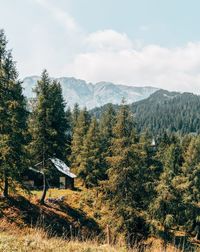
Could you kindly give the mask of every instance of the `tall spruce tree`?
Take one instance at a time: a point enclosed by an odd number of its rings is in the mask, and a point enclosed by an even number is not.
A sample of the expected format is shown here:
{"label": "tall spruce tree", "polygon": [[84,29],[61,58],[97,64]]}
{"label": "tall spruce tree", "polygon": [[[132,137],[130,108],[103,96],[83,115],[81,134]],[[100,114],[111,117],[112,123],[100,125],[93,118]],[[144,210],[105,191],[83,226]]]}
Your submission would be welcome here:
{"label": "tall spruce tree", "polygon": [[3,30],[0,30],[0,172],[3,178],[4,184],[3,195],[8,198],[9,181],[11,182],[16,181],[20,182],[22,172],[25,167],[25,138],[27,126],[26,121],[27,117],[26,104],[25,99],[22,93],[22,88],[21,83],[18,79],[18,75],[15,64],[12,57],[11,52],[6,50],[7,41]]}
{"label": "tall spruce tree", "polygon": [[116,120],[116,114],[112,104],[109,104],[107,108],[100,118],[100,138],[101,146],[102,164],[103,167],[105,172],[104,177],[106,177],[106,170],[108,169],[109,165],[106,159],[112,155],[111,147],[112,145],[112,140],[114,135],[113,130]]}
{"label": "tall spruce tree", "polygon": [[78,117],[80,113],[80,109],[78,103],[75,103],[74,106],[72,113],[72,127],[75,128],[78,118]]}
{"label": "tall spruce tree", "polygon": [[182,213],[183,223],[185,227],[188,231],[196,231],[196,236],[199,240],[200,232],[200,209],[199,205],[200,199],[200,136],[196,137],[193,137],[189,144],[184,156],[185,160],[182,169],[182,175],[180,180],[178,189],[181,190],[182,196],[182,200],[184,207]]}
{"label": "tall spruce tree", "polygon": [[[115,214],[116,221],[117,227],[120,231],[120,232],[124,232],[127,242],[133,244],[135,241],[135,239],[140,239],[142,234],[145,234],[145,227],[143,219],[139,214],[140,205],[141,197],[141,180],[143,176],[143,172],[140,165],[141,161],[136,140],[137,139],[136,134],[134,128],[134,124],[133,117],[127,105],[122,104],[120,109],[117,115],[116,122],[113,129],[114,136],[112,142],[111,151],[112,149],[112,156],[107,158],[110,166],[108,170],[109,179],[107,183],[107,194],[113,210]],[[143,231],[141,230],[143,226]]]}
{"label": "tall spruce tree", "polygon": [[143,172],[141,187],[141,195],[143,204],[143,209],[145,210],[148,208],[149,204],[153,199],[155,195],[154,194],[154,188],[156,183],[159,178],[161,166],[162,166],[160,161],[156,158],[157,148],[155,141],[152,137],[152,135],[147,131],[144,132],[144,133],[140,135],[138,146],[138,151],[141,161],[141,169]]}
{"label": "tall spruce tree", "polygon": [[103,179],[104,177],[105,172],[103,170],[101,159],[100,143],[99,130],[99,126],[96,119],[94,117],[87,132],[85,136],[83,143],[83,146],[80,157],[81,157],[80,165],[79,170],[79,176],[83,181],[84,185],[88,188],[92,187],[97,186],[99,181]]}
{"label": "tall spruce tree", "polygon": [[165,149],[165,153],[163,159],[163,170],[158,181],[155,187],[155,191],[156,193],[149,206],[150,214],[152,216],[153,224],[155,220],[160,229],[163,229],[164,238],[165,242],[168,236],[170,229],[175,226],[175,225],[179,220],[179,213],[181,206],[181,196],[176,188],[177,182],[177,176],[179,176],[181,169],[183,159],[182,158],[182,150],[179,144],[171,144]]}
{"label": "tall spruce tree", "polygon": [[51,169],[51,167],[48,162],[49,158],[55,157],[61,159],[65,161],[66,157],[67,143],[67,125],[65,111],[64,112],[65,105],[62,94],[62,90],[60,84],[55,81],[51,81],[48,74],[46,70],[44,70],[41,76],[41,80],[38,81],[37,86],[35,90],[36,94],[36,104],[33,109],[29,124],[32,140],[30,144],[30,148],[31,154],[35,163],[42,163],[40,168],[43,172],[43,193],[40,201],[43,205],[47,190],[47,178],[56,173],[56,171]]}
{"label": "tall spruce tree", "polygon": [[75,171],[75,172],[79,173],[79,169],[81,161],[81,151],[82,153],[84,139],[87,132],[90,124],[91,118],[86,108],[85,108],[78,113],[78,115],[77,120],[73,129],[72,141],[71,150],[71,166]]}

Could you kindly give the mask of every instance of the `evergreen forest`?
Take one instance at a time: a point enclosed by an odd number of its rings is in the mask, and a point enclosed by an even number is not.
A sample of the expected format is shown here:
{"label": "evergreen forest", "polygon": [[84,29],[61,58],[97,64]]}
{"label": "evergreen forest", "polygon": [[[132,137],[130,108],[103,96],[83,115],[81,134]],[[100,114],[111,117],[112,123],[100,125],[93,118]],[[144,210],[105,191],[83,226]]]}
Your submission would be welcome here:
{"label": "evergreen forest", "polygon": [[37,163],[42,162],[43,176],[43,193],[39,204],[45,204],[47,190],[53,185],[56,174],[55,169],[46,161],[50,158],[55,157],[65,162],[76,175],[78,183],[89,191],[95,192],[97,201],[109,207],[110,217],[104,225],[109,225],[112,231],[123,239],[124,243],[129,247],[152,236],[159,236],[166,242],[175,232],[184,232],[198,241],[200,237],[200,119],[199,115],[200,97],[190,94],[167,94],[173,96],[173,99],[162,98],[166,91],[158,91],[148,99],[129,105],[123,98],[120,106],[109,104],[100,109],[89,111],[85,108],[80,108],[77,103],[72,109],[68,108],[67,103],[63,98],[60,84],[50,78],[47,69],[43,71],[35,89],[35,98],[30,101],[23,94],[22,86],[11,51],[7,49],[7,41],[4,31],[0,30],[0,37],[0,187],[3,198],[7,198],[16,193],[16,187],[25,191],[29,191],[24,182],[23,177],[30,172],[29,167],[33,167]]}

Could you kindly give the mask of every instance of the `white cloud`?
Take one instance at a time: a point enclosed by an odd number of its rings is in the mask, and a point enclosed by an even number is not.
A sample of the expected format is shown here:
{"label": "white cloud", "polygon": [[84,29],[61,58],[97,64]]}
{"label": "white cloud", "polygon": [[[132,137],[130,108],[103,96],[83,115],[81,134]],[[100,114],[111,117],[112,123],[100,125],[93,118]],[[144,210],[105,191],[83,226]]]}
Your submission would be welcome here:
{"label": "white cloud", "polygon": [[[102,80],[131,85],[151,85],[171,90],[189,91],[193,92],[200,93],[200,42],[189,42],[185,46],[174,48],[168,48],[157,45],[145,45],[139,40],[130,38],[127,34],[118,32],[110,29],[106,30],[102,30],[87,34],[83,27],[80,26],[75,19],[68,11],[67,4],[69,0],[58,1],[52,0],[23,0],[21,5],[16,1],[5,1],[14,7],[12,8],[0,8],[0,22],[5,29],[11,44],[9,42],[9,47],[13,48],[14,57],[18,62],[17,66],[22,78],[28,75],[40,74],[43,68],[47,68],[51,76],[72,76],[94,82],[102,81]],[[144,30],[149,27],[140,27]],[[62,1],[64,8],[61,8]]]}
{"label": "white cloud", "polygon": [[48,0],[33,0],[37,3],[43,7],[50,12],[53,18],[58,21],[61,25],[65,26],[66,29],[72,31],[77,31],[79,28],[79,26],[71,15],[67,12],[57,6],[58,5],[50,4],[52,3]]}
{"label": "white cloud", "polygon": [[103,80],[132,85],[153,85],[162,88],[173,90],[193,92],[200,93],[200,43],[189,43],[183,47],[171,48],[167,48],[156,45],[147,45],[140,49],[134,48],[134,42],[129,39],[125,34],[121,34],[110,30],[106,30],[90,34],[87,39],[87,51],[83,53],[77,54],[73,61],[67,65],[68,72],[77,77],[95,82]]}
{"label": "white cloud", "polygon": [[[28,75],[40,75],[42,71],[45,67],[52,76],[61,76],[63,66],[72,60],[76,54],[82,51],[82,50],[85,37],[84,32],[76,21],[64,8],[63,10],[57,1],[47,0],[22,0],[28,6],[24,7],[23,14],[15,21],[15,25],[9,20],[7,20],[6,31],[9,39],[12,43],[14,57],[17,61],[17,66],[21,79]],[[6,21],[6,18],[2,18],[1,15],[2,10],[0,8],[0,23],[2,20]],[[12,34],[16,34],[11,39]],[[67,5],[65,0],[65,8]],[[17,30],[17,32],[13,32],[13,30]],[[19,34],[23,34],[20,37]]]}
{"label": "white cloud", "polygon": [[113,30],[104,30],[102,31],[98,31],[94,33],[89,34],[85,41],[85,42],[90,49],[98,50],[99,51],[103,50],[108,51],[117,51],[125,49],[125,50],[130,49],[132,49],[133,45],[133,43],[124,32],[123,34],[117,32]]}

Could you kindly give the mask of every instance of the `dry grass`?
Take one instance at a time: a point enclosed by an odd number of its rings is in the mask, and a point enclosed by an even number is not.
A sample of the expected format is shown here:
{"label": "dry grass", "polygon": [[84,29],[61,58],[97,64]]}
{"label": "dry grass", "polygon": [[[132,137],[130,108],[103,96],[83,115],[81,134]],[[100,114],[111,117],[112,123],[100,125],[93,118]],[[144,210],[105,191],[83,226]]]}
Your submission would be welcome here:
{"label": "dry grass", "polygon": [[[41,252],[39,251],[46,252],[136,252],[140,251],[138,247],[132,249],[128,249],[122,246],[110,246],[106,244],[99,244],[98,242],[89,240],[84,242],[82,242],[75,240],[68,241],[62,238],[48,238],[47,234],[41,230],[37,229],[31,231],[25,230],[27,231],[26,235],[24,231],[24,233],[13,234],[6,232],[2,232],[0,235],[0,252],[13,252],[17,251],[24,252]],[[147,248],[142,252],[160,252],[164,251],[162,241],[158,239],[154,239],[150,241],[152,243],[151,247]],[[195,251],[200,251],[198,250],[188,250],[176,248],[172,245],[168,245],[165,252],[172,252]]]}
{"label": "dry grass", "polygon": [[[65,237],[54,237],[48,232],[44,231],[44,229],[38,227],[32,228],[28,227],[20,228],[8,223],[4,220],[1,224],[0,235],[0,252],[38,252],[42,251],[47,252],[110,252],[137,252],[141,251],[137,245],[133,249],[128,249],[121,244],[121,245],[110,246],[104,243],[101,243],[96,240],[79,241],[75,238],[76,239],[69,239]],[[164,251],[163,246],[163,240],[153,237],[148,239],[146,243],[147,245],[146,249],[143,250],[143,252],[160,252]],[[168,244],[166,252],[173,252],[196,251],[200,250],[186,249],[180,249],[172,245]]]}
{"label": "dry grass", "polygon": [[36,229],[31,232],[27,230],[27,234],[23,233],[19,233],[18,235],[5,232],[0,233],[0,252],[12,252],[16,251],[25,252],[33,251],[37,252],[42,251],[55,252],[59,251],[60,252],[64,251],[69,252],[109,252],[128,251],[124,248],[116,247],[112,247],[107,245],[103,245],[99,244],[95,241],[88,241],[82,242],[74,240],[68,241],[62,238],[48,238],[47,234],[41,230]]}
{"label": "dry grass", "polygon": [[[38,200],[41,195],[41,191],[32,191],[32,195],[25,195],[24,193],[20,192],[25,198],[16,197],[10,202],[0,200],[0,252],[12,252],[17,251],[24,252],[35,251],[60,252],[64,251],[69,252],[134,252],[139,251],[138,245],[135,249],[129,250],[123,246],[123,243],[117,246],[109,246],[103,243],[102,237],[99,239],[87,239],[87,235],[91,233],[95,226],[103,231],[108,223],[108,222],[112,222],[111,214],[106,205],[102,203],[95,191],[86,189],[79,186],[77,191],[53,189],[48,190],[47,198],[58,198],[64,195],[64,201],[61,205],[48,203],[46,206],[41,206],[37,204]],[[83,233],[84,237],[77,239],[69,233],[68,236],[64,237],[62,231],[60,237],[56,237],[48,233],[51,228],[52,220],[55,224],[59,224],[58,228],[66,227],[66,225],[76,227],[79,225],[85,230]],[[148,247],[142,252],[159,252],[163,251],[163,242],[161,239],[153,238],[149,238],[146,243]],[[198,249],[179,249],[179,246],[173,246],[169,244],[166,251],[169,252],[198,251]],[[39,215],[44,217],[48,228],[38,226],[36,220]]]}
{"label": "dry grass", "polygon": [[[111,246],[104,244],[100,244],[95,241],[89,241],[81,242],[76,240],[68,241],[62,238],[48,238],[47,234],[43,232],[43,231],[39,229],[33,230],[26,230],[26,234],[25,232],[17,234],[13,234],[5,232],[0,233],[0,252],[12,252],[16,251],[25,252],[38,252],[42,251],[49,252],[138,252],[139,248],[137,247],[132,249],[128,249],[124,247],[120,246]],[[162,241],[155,239],[152,244],[151,248],[144,250],[144,252],[158,252],[163,251],[162,245]],[[180,252],[182,251],[172,246],[168,246],[166,252]]]}

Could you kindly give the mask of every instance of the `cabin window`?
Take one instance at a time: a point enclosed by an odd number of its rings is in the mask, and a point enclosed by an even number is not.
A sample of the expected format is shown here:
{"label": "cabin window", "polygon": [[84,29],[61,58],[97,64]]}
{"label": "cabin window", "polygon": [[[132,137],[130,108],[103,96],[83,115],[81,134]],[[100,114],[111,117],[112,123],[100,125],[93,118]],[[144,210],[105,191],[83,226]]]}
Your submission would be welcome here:
{"label": "cabin window", "polygon": [[60,187],[61,189],[65,189],[66,187],[66,181],[65,177],[60,177]]}

